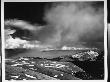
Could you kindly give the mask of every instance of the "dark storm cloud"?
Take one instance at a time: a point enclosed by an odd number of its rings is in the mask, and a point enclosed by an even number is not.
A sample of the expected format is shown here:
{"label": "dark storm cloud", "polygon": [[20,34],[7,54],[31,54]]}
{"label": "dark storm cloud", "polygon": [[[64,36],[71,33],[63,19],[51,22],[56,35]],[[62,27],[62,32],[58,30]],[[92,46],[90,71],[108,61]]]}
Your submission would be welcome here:
{"label": "dark storm cloud", "polygon": [[[40,26],[35,26],[31,25],[27,23],[24,24],[28,24],[23,26],[17,25],[18,23],[15,26],[23,27],[20,29],[27,29],[31,31],[31,27],[32,29],[36,28],[35,29],[39,28],[39,30],[34,30],[36,31],[32,32],[36,39],[37,40],[41,41],[41,43],[55,45],[53,46],[58,46],[65,45],[69,43],[73,45],[73,43],[79,43],[83,42],[92,43],[92,44],[89,45],[95,45],[94,43],[99,42],[103,42],[104,32],[104,14],[103,5],[102,5],[96,6],[96,4],[95,2],[70,2],[72,3],[67,2],[63,2],[57,3],[58,2],[54,3],[51,3],[53,4],[48,6],[50,7],[46,7],[44,19],[46,23],[46,25]],[[89,44],[86,44],[83,46],[87,46]],[[28,26],[29,28],[25,27]],[[22,22],[24,22],[23,20]],[[98,2],[97,4],[98,5]]]}

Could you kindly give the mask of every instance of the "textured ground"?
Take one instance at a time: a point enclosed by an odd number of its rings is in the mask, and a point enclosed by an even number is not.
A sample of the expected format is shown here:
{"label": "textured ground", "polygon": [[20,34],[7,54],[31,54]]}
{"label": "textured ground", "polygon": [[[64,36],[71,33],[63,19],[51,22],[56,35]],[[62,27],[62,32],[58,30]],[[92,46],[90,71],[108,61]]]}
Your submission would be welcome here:
{"label": "textured ground", "polygon": [[6,80],[38,80],[78,80],[97,79],[104,79],[104,71],[103,54],[100,53],[97,57],[92,57],[94,56],[89,55],[85,52],[81,52],[83,53],[79,53],[79,56],[71,55],[60,56],[55,58],[47,59],[48,58],[31,57],[20,57],[8,59],[6,59]]}

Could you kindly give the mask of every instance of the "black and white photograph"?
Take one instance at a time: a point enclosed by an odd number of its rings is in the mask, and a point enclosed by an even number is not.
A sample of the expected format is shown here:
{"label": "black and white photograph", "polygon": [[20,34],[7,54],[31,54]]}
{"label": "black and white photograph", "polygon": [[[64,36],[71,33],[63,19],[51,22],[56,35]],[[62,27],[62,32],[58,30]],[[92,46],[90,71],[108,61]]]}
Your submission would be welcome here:
{"label": "black and white photograph", "polygon": [[104,80],[105,74],[104,62],[105,57],[104,42],[104,31],[105,27],[104,18],[104,1],[50,1],[48,2],[4,2],[4,35],[5,43],[4,41],[5,51],[5,80],[11,81],[9,80]]}

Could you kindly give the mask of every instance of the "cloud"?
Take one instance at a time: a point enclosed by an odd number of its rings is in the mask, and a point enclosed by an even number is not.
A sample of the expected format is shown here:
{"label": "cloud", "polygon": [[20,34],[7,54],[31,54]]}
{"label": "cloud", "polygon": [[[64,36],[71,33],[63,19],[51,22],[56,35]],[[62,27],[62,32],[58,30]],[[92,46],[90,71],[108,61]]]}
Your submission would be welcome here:
{"label": "cloud", "polygon": [[29,22],[22,20],[15,19],[11,19],[9,20],[5,20],[5,28],[10,27],[20,28],[21,29],[33,31],[34,30],[39,30],[43,27],[41,27],[37,25],[30,24]]}
{"label": "cloud", "polygon": [[34,25],[22,20],[6,20],[5,23],[6,26],[14,26],[17,28],[24,29],[28,30],[33,33],[34,37],[43,44],[49,44],[53,45],[57,47],[62,46],[68,44],[72,45],[77,43],[81,44],[82,43],[87,42],[87,44],[83,44],[82,45],[87,46],[87,45],[94,46],[92,45],[96,46],[97,45],[93,43],[102,42],[103,42],[104,38],[104,14],[103,5],[101,6],[97,6],[97,7],[92,4],[94,3],[95,5],[95,2],[61,2],[57,3],[56,1],[56,3],[52,3],[52,5],[46,8],[45,12],[45,16],[43,17],[45,22],[46,22],[46,25],[40,26],[37,24],[38,25]]}
{"label": "cloud", "polygon": [[49,32],[47,35],[43,35],[46,37],[48,37],[48,35],[52,34],[50,35],[54,36],[52,38],[48,38],[47,41],[47,42],[51,43],[55,44],[54,43],[59,45],[60,44],[72,42],[74,43],[79,42],[93,42],[91,43],[98,42],[103,42],[104,30],[104,14],[103,7],[97,7],[97,8],[93,6],[91,2],[70,2],[72,3],[66,2],[63,3],[58,3],[58,4],[56,3],[52,5],[52,7],[47,9],[46,12],[44,20],[47,21],[47,22],[50,27],[46,29],[48,30],[47,31],[49,30],[47,29],[51,29],[52,33]]}

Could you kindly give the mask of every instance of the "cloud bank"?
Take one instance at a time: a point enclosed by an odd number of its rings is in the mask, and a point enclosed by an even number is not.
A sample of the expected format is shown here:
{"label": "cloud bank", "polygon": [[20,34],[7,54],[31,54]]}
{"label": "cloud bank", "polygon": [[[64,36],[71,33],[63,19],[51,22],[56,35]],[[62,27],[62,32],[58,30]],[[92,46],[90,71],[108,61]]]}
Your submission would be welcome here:
{"label": "cloud bank", "polygon": [[[9,25],[23,29],[29,30],[34,36],[35,38],[43,44],[47,44],[52,45],[58,47],[60,47],[64,45],[76,45],[76,43],[79,43],[81,47],[82,46],[88,46],[88,45],[92,46],[96,46],[96,43],[99,42],[103,42],[104,38],[104,12],[103,7],[104,6],[100,7],[93,6],[93,3],[89,2],[70,2],[72,3],[66,2],[58,2],[60,3],[55,2],[57,3],[52,3],[52,5],[46,8],[45,11],[45,16],[43,17],[44,21],[46,21],[47,24],[43,26],[35,25],[33,25],[25,21],[21,20],[15,20],[10,22],[10,20],[5,22],[5,25]],[[80,44],[81,43],[83,44]]]}

